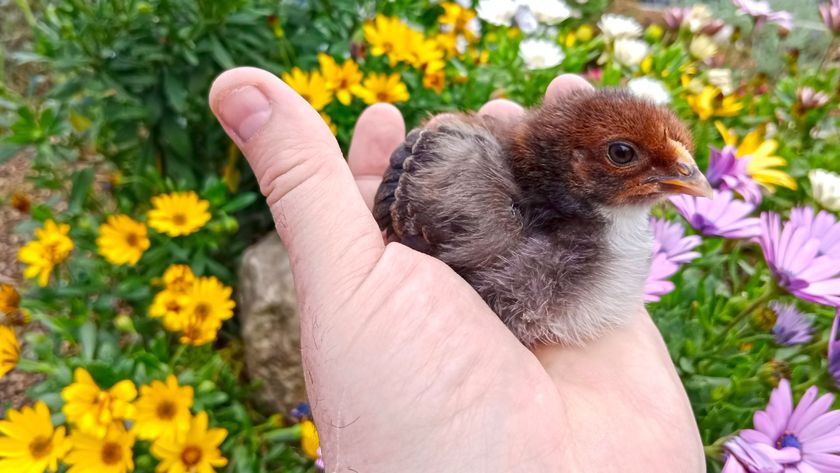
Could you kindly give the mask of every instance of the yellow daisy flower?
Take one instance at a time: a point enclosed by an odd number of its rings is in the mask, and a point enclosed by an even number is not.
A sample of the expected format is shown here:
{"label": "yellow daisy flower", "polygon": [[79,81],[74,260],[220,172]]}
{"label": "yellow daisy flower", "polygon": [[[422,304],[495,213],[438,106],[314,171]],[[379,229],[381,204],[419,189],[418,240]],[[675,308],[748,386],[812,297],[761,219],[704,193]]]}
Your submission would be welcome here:
{"label": "yellow daisy flower", "polygon": [[78,431],[73,433],[72,438],[73,448],[64,460],[69,466],[67,473],[128,473],[134,469],[133,454],[133,448],[135,441],[135,435],[126,431],[122,424],[114,424],[108,430],[105,436],[101,438]]}
{"label": "yellow daisy flower", "polygon": [[5,325],[0,325],[0,379],[16,367],[20,354],[20,347],[13,328]]}
{"label": "yellow daisy flower", "polygon": [[764,139],[765,131],[763,126],[751,131],[738,143],[738,138],[732,130],[727,129],[722,122],[716,120],[715,125],[722,137],[726,145],[737,147],[736,154],[739,158],[749,156],[751,157],[747,167],[747,171],[755,181],[772,191],[777,186],[797,190],[797,181],[784,171],[776,168],[787,165],[787,161],[780,156],[774,154],[778,147],[778,141],[771,139]]}
{"label": "yellow daisy flower", "polygon": [[189,300],[189,304],[187,308],[187,315],[196,317],[201,320],[209,319],[213,319],[221,321],[226,320],[232,317],[235,304],[232,298],[232,289],[221,283],[217,278],[211,276],[197,278],[191,288],[186,294]]}
{"label": "yellow daisy flower", "polygon": [[48,284],[50,275],[55,267],[65,260],[74,247],[72,240],[67,236],[71,227],[66,224],[57,224],[52,220],[47,220],[42,228],[35,230],[36,239],[29,242],[19,250],[18,257],[27,266],[23,273],[26,278],[32,279],[37,278],[39,286],[43,287]]}
{"label": "yellow daisy flower", "polygon": [[301,447],[304,453],[311,459],[316,459],[319,457],[318,452],[320,445],[319,436],[316,428],[313,422],[309,420],[305,420],[300,423],[301,433]]}
{"label": "yellow daisy flower", "polygon": [[431,40],[435,42],[437,48],[443,52],[445,57],[454,57],[459,55],[457,35],[449,33],[442,33],[434,36]]}
{"label": "yellow daisy flower", "polygon": [[213,342],[216,338],[221,327],[221,321],[209,318],[203,320],[195,317],[191,317],[183,321],[180,327],[181,335],[179,342],[185,345],[198,346]]}
{"label": "yellow daisy flower", "polygon": [[35,403],[34,408],[30,406],[25,406],[20,410],[10,409],[7,413],[7,420],[0,420],[0,468],[0,472],[7,473],[41,473],[46,470],[57,471],[58,463],[71,447],[71,442],[66,436],[64,427],[54,428],[48,408],[42,401]]}
{"label": "yellow daisy flower", "polygon": [[190,234],[196,232],[212,218],[208,210],[209,204],[206,200],[200,199],[195,192],[175,192],[156,196],[151,199],[153,207],[148,213],[148,225],[157,231],[173,237]]}
{"label": "yellow daisy flower", "polygon": [[444,13],[437,18],[442,31],[454,33],[463,36],[468,42],[473,42],[477,39],[477,35],[469,26],[476,16],[476,12],[472,9],[466,8],[454,2],[443,2],[440,6],[444,9]]}
{"label": "yellow daisy flower", "polygon": [[9,314],[18,310],[20,302],[20,296],[14,286],[4,283],[0,285],[0,314]]}
{"label": "yellow daisy flower", "polygon": [[190,266],[182,264],[172,264],[165,271],[162,278],[167,290],[179,293],[185,293],[192,287],[195,277],[193,272]]}
{"label": "yellow daisy flower", "polygon": [[407,101],[409,98],[409,93],[406,86],[402,81],[399,73],[395,73],[388,75],[384,74],[372,73],[364,80],[362,87],[357,91],[357,95],[367,104],[369,105],[379,102],[390,102],[388,103]]}
{"label": "yellow daisy flower", "polygon": [[65,415],[68,422],[72,424],[80,431],[100,438],[104,437],[109,427],[124,420],[133,418],[134,408],[131,403],[138,396],[134,383],[128,379],[119,382],[109,389],[103,390],[97,385],[91,376],[85,369],[77,368],[74,373],[74,383],[64,388],[61,395],[65,402],[62,411]]}
{"label": "yellow daisy flower", "polygon": [[445,86],[445,75],[443,70],[438,70],[433,72],[428,72],[424,74],[423,81],[423,87],[433,90],[440,94]]}
{"label": "yellow daisy flower", "polygon": [[365,39],[371,46],[370,53],[374,56],[380,56],[385,55],[390,56],[398,52],[399,45],[398,42],[405,38],[406,32],[409,28],[396,17],[388,17],[378,14],[372,22],[367,22],[363,27]]}
{"label": "yellow daisy flower", "polygon": [[161,438],[172,438],[189,430],[191,418],[190,408],[192,407],[194,392],[191,386],[179,386],[177,379],[174,375],[167,376],[166,383],[156,380],[146,386],[140,386],[140,396],[135,405],[136,413],[132,430],[140,439],[155,440]]}
{"label": "yellow daisy flower", "polygon": [[718,116],[722,117],[731,116],[735,116],[743,108],[743,104],[734,96],[724,96],[717,87],[706,85],[699,94],[687,96],[686,100],[692,109],[702,121],[714,116]]}
{"label": "yellow daisy flower", "polygon": [[183,327],[186,309],[189,304],[189,298],[182,292],[167,289],[156,294],[149,309],[149,316],[155,318],[162,318],[164,327],[170,331],[180,331]]}
{"label": "yellow daisy flower", "polygon": [[332,101],[333,95],[332,91],[328,86],[327,80],[317,71],[313,71],[309,73],[304,72],[297,67],[294,67],[291,72],[282,74],[282,79],[309,103],[315,109],[319,111],[321,110]]}
{"label": "yellow daisy flower", "polygon": [[441,47],[439,43],[433,39],[422,38],[420,42],[414,46],[411,65],[424,72],[428,73],[443,69],[445,66],[444,58],[445,52]]}
{"label": "yellow daisy flower", "polygon": [[98,252],[109,262],[116,265],[128,264],[133,266],[139,261],[143,254],[150,246],[146,225],[125,215],[108,216],[107,222],[99,226],[99,236],[97,240]]}
{"label": "yellow daisy flower", "polygon": [[363,75],[358,66],[352,59],[345,60],[341,65],[337,64],[334,58],[324,53],[320,53],[318,58],[322,74],[327,83],[327,87],[334,92],[339,102],[345,105],[349,105],[352,100],[352,92],[355,87],[361,83]]}
{"label": "yellow daisy flower", "polygon": [[231,297],[232,289],[224,285],[214,277],[202,277],[197,279],[186,296],[188,300],[187,305],[183,312],[181,331],[183,332],[182,343],[194,345],[201,345],[215,340],[217,331],[221,326],[221,322],[232,317],[235,304]]}
{"label": "yellow daisy flower", "polygon": [[151,452],[160,461],[156,468],[156,473],[214,473],[214,467],[226,466],[227,461],[218,448],[227,435],[227,430],[218,428],[208,429],[208,416],[204,411],[191,419],[188,431],[185,435],[177,438],[161,438],[152,445]]}

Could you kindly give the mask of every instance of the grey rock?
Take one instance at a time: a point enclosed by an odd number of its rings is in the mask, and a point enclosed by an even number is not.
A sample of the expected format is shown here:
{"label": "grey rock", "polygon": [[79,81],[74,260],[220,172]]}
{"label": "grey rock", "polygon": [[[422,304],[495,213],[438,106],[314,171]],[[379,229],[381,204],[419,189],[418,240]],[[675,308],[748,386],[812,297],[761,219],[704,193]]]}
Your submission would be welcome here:
{"label": "grey rock", "polygon": [[300,402],[306,400],[304,377],[301,363],[300,342],[300,327],[294,286],[288,253],[276,233],[272,232],[250,247],[244,253],[239,271],[238,298],[239,309],[248,375],[260,385],[258,394],[260,402],[275,412],[287,412]]}

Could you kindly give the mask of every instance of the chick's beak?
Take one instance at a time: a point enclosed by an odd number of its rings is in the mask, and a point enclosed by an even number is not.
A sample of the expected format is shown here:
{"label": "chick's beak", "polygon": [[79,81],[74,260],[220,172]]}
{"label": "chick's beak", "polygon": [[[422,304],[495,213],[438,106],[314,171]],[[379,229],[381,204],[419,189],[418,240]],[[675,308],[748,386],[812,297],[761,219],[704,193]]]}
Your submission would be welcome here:
{"label": "chick's beak", "polygon": [[674,140],[669,140],[677,159],[675,167],[676,172],[672,175],[655,177],[653,181],[657,182],[664,192],[685,194],[702,197],[711,198],[713,194],[712,188],[707,179],[698,168],[693,158],[683,144]]}

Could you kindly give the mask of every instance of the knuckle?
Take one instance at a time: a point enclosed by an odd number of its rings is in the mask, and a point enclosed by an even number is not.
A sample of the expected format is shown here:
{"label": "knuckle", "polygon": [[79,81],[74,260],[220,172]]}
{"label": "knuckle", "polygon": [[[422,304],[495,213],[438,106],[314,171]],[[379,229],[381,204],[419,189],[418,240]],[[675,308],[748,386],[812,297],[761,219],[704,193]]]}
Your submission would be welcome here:
{"label": "knuckle", "polygon": [[283,150],[282,157],[269,158],[265,160],[266,164],[259,178],[260,189],[271,207],[277,204],[296,189],[307,183],[317,183],[328,177],[335,170],[335,164],[340,164],[339,160],[330,159],[330,153],[316,148],[306,147],[291,147]]}

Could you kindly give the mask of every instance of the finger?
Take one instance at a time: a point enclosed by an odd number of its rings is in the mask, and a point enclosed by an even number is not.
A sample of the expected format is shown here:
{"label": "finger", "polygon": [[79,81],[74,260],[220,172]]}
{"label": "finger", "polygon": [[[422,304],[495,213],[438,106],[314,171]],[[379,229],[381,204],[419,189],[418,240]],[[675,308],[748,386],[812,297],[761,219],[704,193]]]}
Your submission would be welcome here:
{"label": "finger", "polygon": [[368,208],[372,208],[374,197],[392,153],[403,141],[405,137],[405,126],[402,115],[397,108],[390,104],[380,103],[368,107],[360,116],[355,127],[348,156],[348,162],[360,192]]}
{"label": "finger", "polygon": [[517,103],[506,99],[496,99],[488,102],[479,109],[479,115],[486,116],[490,116],[502,120],[510,120],[521,116],[525,111],[523,107]]}
{"label": "finger", "polygon": [[572,74],[563,74],[553,79],[547,88],[544,101],[549,102],[557,100],[568,94],[577,90],[590,90],[594,88],[590,83],[578,75]]}
{"label": "finger", "polygon": [[308,299],[333,302],[342,300],[342,288],[355,288],[367,274],[381,255],[383,246],[379,230],[359,194],[349,169],[334,138],[316,111],[291,88],[271,73],[256,68],[236,68],[223,73],[213,83],[209,97],[210,106],[225,130],[243,152],[255,174],[272,212],[277,229],[290,254],[297,289],[303,307]]}

